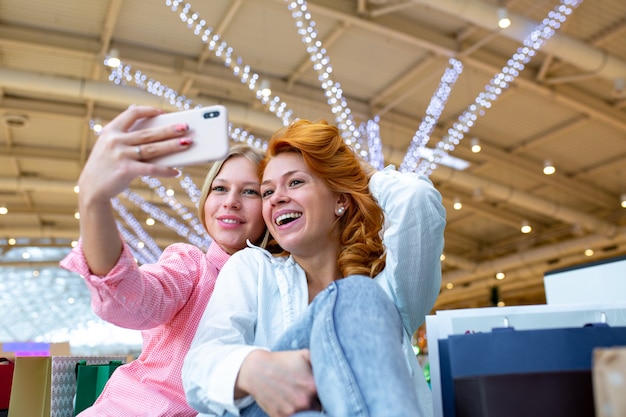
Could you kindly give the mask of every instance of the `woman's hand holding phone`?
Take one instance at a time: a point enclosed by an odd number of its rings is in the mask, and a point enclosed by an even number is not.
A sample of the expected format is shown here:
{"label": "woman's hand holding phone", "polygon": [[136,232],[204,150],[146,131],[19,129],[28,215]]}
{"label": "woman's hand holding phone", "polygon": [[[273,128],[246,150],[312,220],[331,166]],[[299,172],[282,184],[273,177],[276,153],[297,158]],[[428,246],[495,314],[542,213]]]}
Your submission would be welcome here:
{"label": "woman's hand holding phone", "polygon": [[143,176],[175,177],[180,173],[174,168],[145,162],[145,157],[158,157],[183,152],[191,147],[193,141],[188,135],[188,127],[183,123],[131,131],[129,130],[139,119],[153,118],[163,114],[163,110],[145,106],[131,106],[106,125],[94,146],[78,180],[79,189],[78,200],[80,216],[80,227],[83,253],[92,273],[96,275],[106,275],[116,263],[122,250],[122,242],[117,229],[116,216],[111,205],[111,199],[127,188],[136,177]]}
{"label": "woman's hand holding phone", "polygon": [[162,177],[173,177],[178,175],[178,171],[170,167],[145,162],[150,159],[183,152],[191,147],[193,141],[188,135],[188,127],[183,123],[167,125],[143,129],[130,129],[140,120],[147,120],[164,115],[163,111],[157,108],[142,106],[131,106],[108,123],[103,129],[92,150],[79,179],[79,183],[81,199],[103,200],[107,202],[126,188],[135,177],[147,175]]}

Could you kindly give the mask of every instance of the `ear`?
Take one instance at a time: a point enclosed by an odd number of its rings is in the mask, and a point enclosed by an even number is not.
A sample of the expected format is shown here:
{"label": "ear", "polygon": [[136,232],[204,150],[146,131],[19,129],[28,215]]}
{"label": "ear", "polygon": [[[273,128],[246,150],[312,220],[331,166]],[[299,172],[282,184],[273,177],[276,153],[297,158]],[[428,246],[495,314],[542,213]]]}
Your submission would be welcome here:
{"label": "ear", "polygon": [[345,194],[341,193],[343,194],[339,194],[336,201],[334,210],[336,215],[340,218],[345,212],[348,208],[350,204],[350,201]]}

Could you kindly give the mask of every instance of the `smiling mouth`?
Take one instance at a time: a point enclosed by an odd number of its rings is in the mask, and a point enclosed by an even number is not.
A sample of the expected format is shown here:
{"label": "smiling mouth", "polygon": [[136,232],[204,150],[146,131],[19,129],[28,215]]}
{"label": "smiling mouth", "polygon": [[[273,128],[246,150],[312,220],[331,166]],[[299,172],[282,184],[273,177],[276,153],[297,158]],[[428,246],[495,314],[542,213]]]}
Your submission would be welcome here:
{"label": "smiling mouth", "polygon": [[284,225],[293,221],[301,217],[303,215],[300,213],[287,213],[277,217],[274,222],[279,226]]}

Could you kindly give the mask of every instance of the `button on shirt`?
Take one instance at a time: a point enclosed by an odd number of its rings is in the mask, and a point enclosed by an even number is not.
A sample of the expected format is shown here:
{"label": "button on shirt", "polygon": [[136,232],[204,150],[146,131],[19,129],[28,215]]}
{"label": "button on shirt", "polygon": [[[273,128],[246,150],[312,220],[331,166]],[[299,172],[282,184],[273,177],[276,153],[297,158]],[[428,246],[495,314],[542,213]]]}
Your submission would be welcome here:
{"label": "button on shirt", "polygon": [[91,294],[92,309],[101,318],[118,326],[131,329],[142,330],[143,343],[141,355],[135,360],[118,368],[113,374],[94,406],[81,413],[81,417],[94,416],[103,417],[146,416],[189,417],[198,415],[186,402],[181,379],[181,370],[184,357],[188,350],[201,317],[210,298],[219,272],[229,255],[213,242],[206,253],[194,246],[183,243],[173,244],[166,248],[157,263],[137,266],[129,248],[125,245],[119,260],[107,276],[92,275],[83,254],[81,242],[61,262],[62,267],[80,274],[85,280]]}

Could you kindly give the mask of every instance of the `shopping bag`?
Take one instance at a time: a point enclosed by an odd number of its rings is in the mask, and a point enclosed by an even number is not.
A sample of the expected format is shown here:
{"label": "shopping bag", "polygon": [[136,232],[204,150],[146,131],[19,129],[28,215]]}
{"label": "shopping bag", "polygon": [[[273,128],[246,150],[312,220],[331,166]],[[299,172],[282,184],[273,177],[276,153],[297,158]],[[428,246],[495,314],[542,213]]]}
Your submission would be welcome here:
{"label": "shopping bag", "polygon": [[14,362],[2,357],[0,360],[0,416],[7,414],[8,410],[13,376],[14,370]]}
{"label": "shopping bag", "polygon": [[593,355],[592,373],[594,398],[596,417],[626,417],[626,399],[625,395],[626,389],[626,347],[618,347],[614,348],[598,348],[594,350]]}
{"label": "shopping bag", "polygon": [[20,356],[16,358],[13,380],[9,405],[8,417],[74,417],[74,400],[76,392],[76,363],[83,360],[90,364],[108,364],[111,360],[124,361],[127,357],[119,355],[109,356],[50,356],[42,357]]}
{"label": "shopping bag", "polygon": [[49,417],[50,413],[51,362],[51,357],[16,357],[8,413],[8,417]]}
{"label": "shopping bag", "polygon": [[94,403],[104,388],[110,377],[117,368],[122,365],[122,361],[111,361],[106,364],[87,364],[84,360],[78,362],[76,366],[76,392],[75,415],[94,404]]}
{"label": "shopping bag", "polygon": [[[591,374],[593,348],[626,345],[626,327],[611,327],[603,325],[575,328],[545,329],[519,331],[509,328],[495,329],[491,332],[457,335],[438,340],[443,410],[444,417],[456,417],[491,416],[497,410],[508,417],[521,416],[594,416],[594,410]],[[571,394],[561,395],[558,390],[565,385]],[[471,401],[478,395],[482,396],[483,402]]]}

